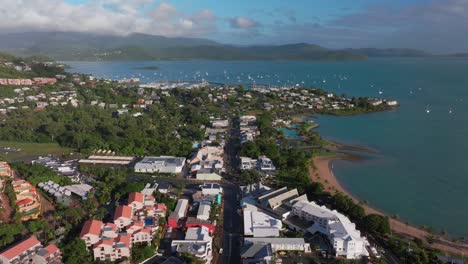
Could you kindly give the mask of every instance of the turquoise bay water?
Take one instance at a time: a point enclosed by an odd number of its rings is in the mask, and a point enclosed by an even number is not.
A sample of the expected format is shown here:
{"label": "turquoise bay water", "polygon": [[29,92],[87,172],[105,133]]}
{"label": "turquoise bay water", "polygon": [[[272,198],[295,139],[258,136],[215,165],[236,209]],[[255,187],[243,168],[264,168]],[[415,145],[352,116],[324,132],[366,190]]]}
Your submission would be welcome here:
{"label": "turquoise bay water", "polygon": [[[349,117],[320,116],[316,120],[320,125],[319,131],[326,137],[342,142],[370,147],[380,152],[372,158],[360,163],[341,161],[334,162],[334,172],[345,187],[358,197],[391,214],[397,214],[403,219],[415,225],[428,225],[440,230],[445,230],[456,236],[468,236],[468,60],[446,59],[374,59],[361,62],[262,62],[254,61],[236,62],[202,61],[180,62],[65,62],[73,67],[70,71],[88,73],[101,77],[114,78],[139,77],[144,81],[164,80],[205,79],[210,81],[235,83],[248,82],[255,78],[257,83],[317,85],[341,94],[393,98],[401,103],[399,110]],[[155,71],[137,70],[133,68],[157,64],[161,68]]]}

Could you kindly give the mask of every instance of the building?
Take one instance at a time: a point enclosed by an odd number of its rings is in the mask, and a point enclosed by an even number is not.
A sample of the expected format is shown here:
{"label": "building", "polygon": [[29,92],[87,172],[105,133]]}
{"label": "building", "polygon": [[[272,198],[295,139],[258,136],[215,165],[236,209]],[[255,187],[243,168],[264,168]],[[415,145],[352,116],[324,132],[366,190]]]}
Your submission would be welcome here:
{"label": "building", "polygon": [[245,264],[268,264],[273,263],[273,253],[270,244],[258,243],[260,244],[249,244],[244,246],[241,250],[241,255],[242,263]]}
{"label": "building", "polygon": [[131,249],[135,243],[148,243],[152,241],[159,227],[159,217],[156,212],[161,211],[161,214],[165,214],[166,210],[165,205],[161,204],[156,206],[154,197],[137,192],[129,194],[128,205],[122,205],[117,207],[114,214],[114,223],[105,223],[95,220],[86,220],[79,237],[84,240],[88,249],[92,251],[95,260],[105,261],[103,260],[114,261],[126,257],[130,257],[131,253]]}
{"label": "building", "polygon": [[205,263],[211,263],[212,259],[212,237],[210,236],[208,228],[204,227],[192,227],[187,229],[186,235],[184,240],[173,240],[171,244],[172,250],[173,252],[190,254],[198,258]]}
{"label": "building", "polygon": [[202,185],[199,186],[203,195],[212,195],[214,196],[223,192],[223,189],[220,184],[214,183],[206,183]]}
{"label": "building", "polygon": [[40,214],[41,208],[40,198],[37,192],[35,187],[34,187],[28,182],[24,180],[17,179],[12,182],[13,189],[16,195],[16,202],[15,202],[18,207],[18,212],[21,213],[21,220],[25,221],[38,218]]}
{"label": "building", "polygon": [[13,177],[13,172],[11,169],[11,168],[8,163],[2,161],[1,163],[0,161],[0,189],[2,189],[4,185],[5,180],[12,179]]}
{"label": "building", "polygon": [[272,217],[262,212],[246,210],[243,210],[244,228],[244,237],[280,237],[280,231],[282,228],[282,221]]}
{"label": "building", "polygon": [[12,171],[10,166],[7,162],[1,161],[0,164],[0,177],[4,177],[11,178],[13,177],[13,171]]}
{"label": "building", "polygon": [[82,159],[78,160],[79,164],[83,164],[97,166],[118,167],[126,167],[130,165],[135,159],[135,157],[129,156],[111,156],[97,155],[94,155],[90,156],[86,159]]}
{"label": "building", "polygon": [[240,157],[241,162],[240,163],[240,169],[243,170],[248,170],[255,169],[257,164],[257,161],[258,160],[247,157]]}
{"label": "building", "polygon": [[258,168],[262,171],[272,171],[276,170],[275,165],[274,167],[272,160],[265,156],[260,156],[258,159]]}
{"label": "building", "polygon": [[60,186],[52,181],[47,181],[49,182],[40,182],[37,186],[43,190],[43,191],[47,193],[59,203],[60,203],[67,206],[70,205],[71,201],[71,191],[68,190],[64,187]]}
{"label": "building", "polygon": [[86,184],[76,184],[74,185],[64,186],[64,188],[68,190],[73,194],[77,196],[83,200],[86,200],[89,192],[94,188],[90,185]]}
{"label": "building", "polygon": [[272,160],[265,156],[261,156],[257,158],[259,159],[254,159],[247,157],[240,157],[240,169],[242,170],[246,170],[257,169],[261,171],[272,171],[276,170],[275,165],[274,167]]}
{"label": "building", "polygon": [[222,179],[221,175],[220,174],[220,170],[215,168],[202,168],[196,172],[196,180],[205,181],[221,181]]}
{"label": "building", "polygon": [[124,227],[129,226],[132,222],[132,215],[133,217],[132,211],[132,207],[125,205],[120,205],[122,206],[118,206],[115,210],[114,217],[114,224],[116,224],[119,229],[123,229]]}
{"label": "building", "polygon": [[211,121],[211,124],[213,128],[227,128],[229,125],[229,121],[226,119],[218,119]]}
{"label": "building", "polygon": [[283,204],[288,203],[290,203],[299,199],[302,200],[307,199],[306,195],[300,196],[299,195],[297,189],[288,190],[285,186],[283,188],[270,192],[259,197],[258,196],[258,201],[261,206],[271,209],[275,209]]}
{"label": "building", "polygon": [[197,219],[208,221],[210,217],[211,207],[211,203],[205,202],[201,202],[203,203],[200,203],[197,213]]}
{"label": "building", "polygon": [[270,244],[271,246],[272,252],[283,251],[300,251],[306,253],[310,253],[311,249],[310,244],[305,242],[304,238],[244,238],[244,245],[261,244]]}
{"label": "building", "polygon": [[188,208],[189,201],[186,199],[182,199],[178,200],[175,210],[172,212],[168,219],[168,226],[174,228],[180,227],[179,226],[179,221],[180,219],[185,217],[187,212]]}
{"label": "building", "polygon": [[5,264],[28,263],[45,263],[43,264],[61,263],[61,252],[54,244],[50,244],[44,248],[39,240],[35,236],[31,236],[31,237],[18,243],[15,245],[1,252],[0,253],[0,263]]}
{"label": "building", "polygon": [[130,236],[126,235],[120,235],[115,238],[108,238],[106,237],[93,246],[93,252],[94,260],[103,261],[115,261],[124,257],[130,258],[131,254],[131,240]]}
{"label": "building", "polygon": [[135,164],[134,168],[135,172],[148,173],[171,173],[176,174],[181,173],[186,160],[186,159],[181,157],[163,156],[158,157],[146,157],[139,162]]}
{"label": "building", "polygon": [[312,233],[318,232],[327,236],[335,251],[336,256],[343,256],[349,259],[355,259],[370,255],[365,247],[369,244],[366,238],[361,236],[360,231],[357,230],[355,224],[350,221],[347,217],[335,210],[332,211],[324,206],[319,206],[313,202],[303,201],[298,201],[293,206],[291,214],[309,222],[313,220],[313,225],[305,230],[303,230]]}
{"label": "building", "polygon": [[80,234],[80,238],[85,241],[86,246],[89,247],[99,242],[101,238],[101,231],[103,230],[104,226],[103,222],[98,220],[90,220],[86,221],[82,228],[82,230]]}
{"label": "building", "polygon": [[169,184],[163,183],[165,184],[160,184],[157,189],[158,191],[159,192],[163,194],[167,194],[170,190],[171,189],[171,185]]}

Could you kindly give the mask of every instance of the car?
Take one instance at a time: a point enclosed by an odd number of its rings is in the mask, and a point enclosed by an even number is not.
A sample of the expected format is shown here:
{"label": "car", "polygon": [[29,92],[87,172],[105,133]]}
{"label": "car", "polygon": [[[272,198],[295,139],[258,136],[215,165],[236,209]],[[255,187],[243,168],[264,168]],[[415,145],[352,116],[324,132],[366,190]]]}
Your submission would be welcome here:
{"label": "car", "polygon": [[223,252],[223,248],[220,248],[219,251],[220,254],[224,253]]}

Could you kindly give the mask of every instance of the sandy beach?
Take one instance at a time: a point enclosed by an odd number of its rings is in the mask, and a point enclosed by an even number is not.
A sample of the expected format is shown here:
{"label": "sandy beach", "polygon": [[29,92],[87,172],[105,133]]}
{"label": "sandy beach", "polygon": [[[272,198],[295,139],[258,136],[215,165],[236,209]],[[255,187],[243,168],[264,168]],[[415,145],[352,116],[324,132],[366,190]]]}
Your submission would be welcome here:
{"label": "sandy beach", "polygon": [[[343,187],[334,175],[331,164],[334,160],[342,159],[349,160],[356,160],[358,156],[354,155],[348,155],[339,153],[334,156],[322,156],[313,158],[315,169],[310,167],[309,171],[313,181],[322,183],[326,191],[332,193],[341,192],[346,194],[352,198],[356,202],[360,201]],[[426,239],[430,234],[426,231],[421,229],[407,224],[399,220],[390,218],[390,224],[393,232],[403,236],[416,237],[422,240],[426,243]],[[436,242],[432,244],[427,244],[428,246],[451,254],[468,256],[468,244],[464,243],[456,243],[447,239],[439,237],[436,237]],[[379,214],[384,215],[384,213],[368,205],[363,205],[364,208],[367,214]]]}

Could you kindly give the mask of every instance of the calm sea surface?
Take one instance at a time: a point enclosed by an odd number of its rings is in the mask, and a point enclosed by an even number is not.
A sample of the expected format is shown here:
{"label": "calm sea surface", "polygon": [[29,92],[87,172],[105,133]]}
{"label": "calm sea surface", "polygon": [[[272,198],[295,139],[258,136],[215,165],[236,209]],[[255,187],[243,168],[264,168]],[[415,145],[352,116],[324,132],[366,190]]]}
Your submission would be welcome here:
{"label": "calm sea surface", "polygon": [[[341,94],[392,98],[401,102],[401,107],[394,111],[349,117],[319,116],[316,120],[320,125],[319,131],[324,136],[341,142],[375,148],[380,153],[366,161],[358,163],[338,161],[333,164],[335,174],[347,189],[363,200],[367,200],[372,205],[416,225],[428,225],[440,230],[445,230],[456,236],[468,236],[468,60],[448,59],[406,59],[373,59],[362,62],[264,62],[252,61],[234,62],[202,61],[178,62],[65,62],[73,67],[70,71],[92,74],[96,76],[116,79],[138,77],[145,82],[160,80],[205,80],[227,83],[252,82],[267,84],[282,84],[317,85]],[[136,70],[136,67],[159,65],[159,70]]]}

